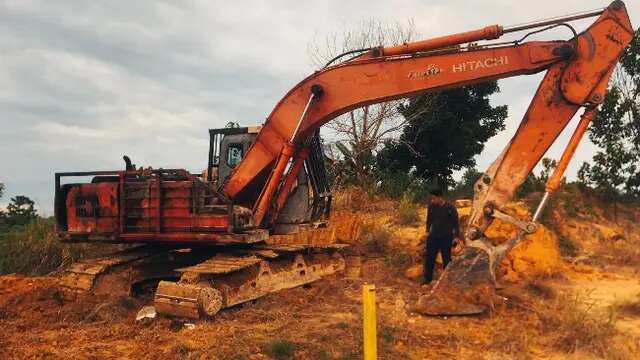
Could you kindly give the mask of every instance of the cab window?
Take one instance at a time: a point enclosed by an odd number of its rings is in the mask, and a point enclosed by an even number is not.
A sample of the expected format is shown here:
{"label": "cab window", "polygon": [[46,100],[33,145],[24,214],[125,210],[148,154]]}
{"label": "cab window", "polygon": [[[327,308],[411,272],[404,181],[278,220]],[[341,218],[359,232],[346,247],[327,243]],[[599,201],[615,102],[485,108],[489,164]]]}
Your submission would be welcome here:
{"label": "cab window", "polygon": [[227,158],[227,165],[231,167],[235,167],[242,159],[243,155],[243,148],[242,144],[238,143],[231,143],[228,145]]}

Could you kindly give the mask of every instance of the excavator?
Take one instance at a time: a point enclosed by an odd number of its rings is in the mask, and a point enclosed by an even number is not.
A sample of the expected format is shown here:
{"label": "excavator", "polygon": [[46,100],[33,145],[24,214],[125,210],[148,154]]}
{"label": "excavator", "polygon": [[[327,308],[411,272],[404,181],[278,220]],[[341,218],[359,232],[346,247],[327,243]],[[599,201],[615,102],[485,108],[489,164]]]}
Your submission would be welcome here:
{"label": "excavator", "polygon": [[[323,230],[330,220],[332,198],[319,131],[322,125],[347,112],[365,105],[504,78],[546,72],[513,138],[475,185],[472,209],[464,236],[465,248],[449,265],[429,293],[420,296],[416,308],[419,313],[435,315],[475,314],[491,310],[496,289],[496,270],[509,251],[536,229],[540,215],[552,193],[557,189],[568,164],[604,98],[608,83],[618,61],[634,33],[624,2],[617,0],[605,8],[512,26],[491,25],[481,29],[397,45],[357,49],[340,55],[293,87],[277,104],[262,126],[253,127],[229,127],[211,130],[207,169],[200,175],[181,169],[139,169],[125,156],[125,170],[55,173],[55,213],[58,235],[67,242],[81,242],[131,244],[125,249],[110,255],[73,264],[61,282],[71,293],[132,293],[141,284],[157,284],[154,300],[158,313],[193,318],[212,316],[222,309],[274,292],[314,281],[345,269],[344,245],[334,242],[322,244],[294,239]],[[508,214],[504,206],[578,111],[583,112],[553,174],[549,178],[544,196],[531,219],[519,219]],[[496,245],[484,233],[495,218],[518,227],[517,236]],[[569,40],[533,41],[533,35],[558,28],[567,29]],[[584,32],[577,33],[569,21],[597,18]],[[505,34],[521,33],[516,40],[500,40]],[[270,239],[288,236],[293,241],[275,242]],[[89,182],[74,182],[70,180],[91,177]]]}

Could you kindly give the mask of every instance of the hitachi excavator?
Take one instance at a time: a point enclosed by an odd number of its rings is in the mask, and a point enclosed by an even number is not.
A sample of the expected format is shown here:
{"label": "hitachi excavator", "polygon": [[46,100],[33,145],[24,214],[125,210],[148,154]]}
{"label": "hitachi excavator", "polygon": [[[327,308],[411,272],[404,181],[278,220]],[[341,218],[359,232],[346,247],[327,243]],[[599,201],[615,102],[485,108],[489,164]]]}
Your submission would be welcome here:
{"label": "hitachi excavator", "polygon": [[[125,171],[56,173],[55,211],[58,233],[66,241],[142,244],[108,256],[73,264],[63,279],[63,285],[76,292],[131,293],[136,285],[149,281],[159,281],[155,294],[155,306],[160,313],[187,317],[214,316],[219,310],[283,289],[304,284],[344,269],[345,264],[340,244],[274,243],[269,238],[321,231],[330,217],[331,194],[325,171],[319,128],[330,120],[353,109],[369,104],[502,78],[546,72],[514,137],[477,183],[462,253],[451,262],[429,294],[420,297],[416,309],[425,314],[476,314],[490,309],[495,292],[495,272],[504,256],[526,236],[536,231],[536,224],[549,197],[556,189],[578,144],[603,101],[608,82],[622,52],[633,37],[633,30],[623,1],[614,1],[606,8],[514,26],[491,25],[481,29],[399,45],[355,50],[342,54],[295,86],[283,97],[261,127],[233,127],[211,130],[208,167],[201,175],[178,169],[137,169],[127,157]],[[546,192],[532,219],[517,219],[504,212],[504,206],[580,108],[584,111],[574,132],[546,186]],[[521,230],[515,237],[494,247],[484,232],[495,218],[514,224]],[[526,41],[533,35],[559,26],[567,29],[571,39],[552,41]],[[591,17],[598,17],[586,30],[578,34],[568,22]],[[488,42],[517,31],[523,34],[518,40]],[[70,177],[93,177],[89,183],[69,183]]]}

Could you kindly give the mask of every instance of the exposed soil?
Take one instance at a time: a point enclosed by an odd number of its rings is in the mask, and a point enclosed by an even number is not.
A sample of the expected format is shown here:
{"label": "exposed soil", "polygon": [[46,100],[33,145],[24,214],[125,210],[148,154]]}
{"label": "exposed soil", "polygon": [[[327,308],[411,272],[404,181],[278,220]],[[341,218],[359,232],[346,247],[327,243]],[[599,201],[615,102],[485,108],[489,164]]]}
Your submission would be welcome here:
{"label": "exposed soil", "polygon": [[[425,289],[404,276],[405,267],[392,266],[384,257],[369,255],[364,258],[361,279],[349,279],[339,276],[322,280],[308,286],[270,295],[251,303],[225,310],[212,319],[197,321],[193,330],[182,321],[159,317],[147,324],[136,323],[135,316],[139,308],[152,302],[150,297],[130,298],[85,297],[66,302],[58,289],[56,277],[26,277],[11,275],[0,277],[0,358],[15,359],[110,359],[131,358],[176,359],[264,359],[273,357],[303,359],[362,359],[362,334],[361,286],[364,282],[376,284],[378,309],[378,353],[380,359],[540,359],[593,358],[632,359],[640,357],[640,282],[636,266],[624,264],[615,265],[556,258],[549,264],[545,248],[533,243],[525,246],[533,251],[520,250],[521,256],[513,257],[507,262],[501,295],[503,299],[490,314],[470,317],[426,317],[412,313],[407,309]],[[567,338],[566,330],[552,326],[549,319],[558,318],[550,304],[557,303],[563,294],[580,297],[587,314],[613,313],[615,332],[604,343],[612,349],[605,353],[588,344],[572,344],[568,347],[557,339]],[[397,232],[393,246],[416,252],[420,246],[421,224],[410,226],[387,225]],[[392,224],[389,213],[369,216],[379,222]],[[545,235],[554,247],[556,237]]]}
{"label": "exposed soil", "polygon": [[[307,287],[271,295],[255,302],[224,311],[214,319],[195,322],[195,329],[183,328],[181,322],[161,317],[146,325],[135,323],[135,313],[151,299],[115,299],[88,297],[65,303],[60,296],[54,278],[32,278],[5,276],[0,279],[0,324],[2,331],[0,338],[0,358],[65,358],[98,359],[132,358],[253,359],[268,358],[269,346],[280,339],[294,343],[294,358],[311,359],[361,359],[361,281],[341,278],[326,279]],[[508,299],[491,314],[478,317],[457,317],[441,318],[425,317],[407,312],[406,305],[414,302],[421,290],[417,284],[389,271],[381,259],[370,259],[363,265],[363,278],[377,285],[379,353],[381,359],[461,358],[474,359],[513,358],[566,358],[567,354],[553,348],[554,333],[545,328],[532,304],[547,295],[526,284],[508,283],[502,294]],[[558,291],[580,291],[597,301],[597,308],[605,308],[620,302],[637,299],[640,289],[640,281],[629,271],[616,274],[592,272],[588,274],[572,271],[567,279],[547,280],[546,284]],[[622,314],[617,326],[624,335],[622,342],[632,351],[639,351],[640,314]],[[572,355],[580,358],[596,356],[580,352]]]}

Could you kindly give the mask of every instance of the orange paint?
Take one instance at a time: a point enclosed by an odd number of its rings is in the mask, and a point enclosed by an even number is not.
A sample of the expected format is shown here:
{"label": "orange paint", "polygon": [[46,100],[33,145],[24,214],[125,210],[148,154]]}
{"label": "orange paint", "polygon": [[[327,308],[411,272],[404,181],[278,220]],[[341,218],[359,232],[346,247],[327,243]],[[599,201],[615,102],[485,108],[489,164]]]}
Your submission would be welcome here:
{"label": "orange paint", "polygon": [[[518,44],[472,48],[433,53],[418,53],[422,51],[446,48],[456,44],[499,37],[503,29],[495,25],[474,31],[384,48],[377,57],[374,51],[349,61],[325,68],[306,78],[287,93],[274,108],[251,149],[224,185],[223,192],[233,201],[238,195],[250,193],[256,187],[274,193],[273,185],[255,183],[255,173],[270,172],[281,172],[276,166],[282,145],[290,140],[309,97],[312,85],[321,85],[325,94],[310,108],[292,142],[297,143],[330,120],[353,109],[369,104],[417,95],[422,93],[498,79],[547,71],[516,134],[503,153],[489,170],[490,180],[487,191],[479,196],[482,203],[504,204],[549,148],[580,106],[595,103],[602,97],[610,71],[616,64],[620,55],[633,36],[633,31],[624,5],[620,2],[613,2],[588,29],[579,35],[576,41],[535,41]],[[269,199],[262,196],[258,214],[266,210]],[[482,225],[485,221],[479,213],[472,221]]]}

